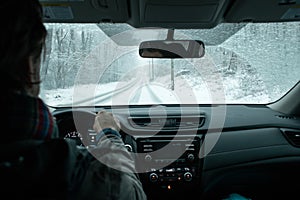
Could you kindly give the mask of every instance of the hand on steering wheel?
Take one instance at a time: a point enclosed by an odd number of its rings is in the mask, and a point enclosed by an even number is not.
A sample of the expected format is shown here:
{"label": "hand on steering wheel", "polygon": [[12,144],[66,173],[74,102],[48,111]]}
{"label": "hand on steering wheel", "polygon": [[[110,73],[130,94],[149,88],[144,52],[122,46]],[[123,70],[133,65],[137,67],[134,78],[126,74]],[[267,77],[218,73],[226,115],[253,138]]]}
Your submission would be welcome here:
{"label": "hand on steering wheel", "polygon": [[97,133],[101,132],[103,129],[110,128],[119,132],[120,130],[120,123],[118,119],[111,113],[104,110],[101,111],[97,113],[99,114],[96,115],[94,123],[93,128]]}

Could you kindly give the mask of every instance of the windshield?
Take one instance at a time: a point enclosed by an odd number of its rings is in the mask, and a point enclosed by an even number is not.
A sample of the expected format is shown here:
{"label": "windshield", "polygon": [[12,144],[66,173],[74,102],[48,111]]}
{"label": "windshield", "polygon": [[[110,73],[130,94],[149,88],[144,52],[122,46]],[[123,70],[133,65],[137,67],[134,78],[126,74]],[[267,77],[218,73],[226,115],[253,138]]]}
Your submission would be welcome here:
{"label": "windshield", "polygon": [[300,22],[284,22],[286,23],[242,24],[222,24],[212,29],[175,30],[174,35],[175,39],[185,39],[202,40],[205,44],[205,56],[201,58],[175,59],[167,59],[141,58],[138,53],[139,42],[146,40],[167,39],[167,29],[136,29],[125,24],[45,24],[48,31],[48,36],[46,41],[45,58],[42,64],[42,81],[40,97],[50,106],[92,106],[115,105],[142,105],[165,104],[213,104],[217,103],[236,104],[266,104],[277,100],[293,87],[299,80],[300,68]]}

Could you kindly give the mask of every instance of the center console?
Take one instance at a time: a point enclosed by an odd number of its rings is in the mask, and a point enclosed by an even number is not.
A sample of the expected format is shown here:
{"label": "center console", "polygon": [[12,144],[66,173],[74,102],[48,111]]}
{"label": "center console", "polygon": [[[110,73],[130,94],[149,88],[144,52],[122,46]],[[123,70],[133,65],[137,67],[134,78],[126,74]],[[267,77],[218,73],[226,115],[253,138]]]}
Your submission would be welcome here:
{"label": "center console", "polygon": [[[146,137],[136,137],[137,153],[138,153],[136,165],[138,172],[140,172],[140,177],[144,187],[145,191],[152,195],[149,199],[155,199],[162,198],[162,196],[167,195],[166,197],[178,197],[184,193],[186,197],[188,191],[197,187],[200,182],[201,171],[202,167],[202,159],[200,159],[199,155],[202,138],[198,135],[188,136],[190,135],[175,136],[169,135],[165,136],[159,136]],[[157,191],[157,193],[153,193],[153,189]],[[159,195],[154,197],[153,194]]]}

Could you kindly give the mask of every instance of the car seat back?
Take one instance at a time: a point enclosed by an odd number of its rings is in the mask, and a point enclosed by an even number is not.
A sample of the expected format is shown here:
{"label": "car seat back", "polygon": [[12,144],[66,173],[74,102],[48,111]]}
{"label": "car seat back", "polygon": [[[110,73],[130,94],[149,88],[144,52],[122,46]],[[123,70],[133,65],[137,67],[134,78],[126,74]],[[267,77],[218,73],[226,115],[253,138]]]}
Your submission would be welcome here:
{"label": "car seat back", "polygon": [[8,144],[2,144],[0,147],[0,180],[2,183],[0,189],[1,194],[6,194],[13,198],[23,197],[22,199],[28,198],[29,199],[68,199],[71,182],[73,168],[75,164],[75,159],[71,151],[72,142],[61,139],[55,139],[46,142],[35,140],[29,140],[19,141]]}

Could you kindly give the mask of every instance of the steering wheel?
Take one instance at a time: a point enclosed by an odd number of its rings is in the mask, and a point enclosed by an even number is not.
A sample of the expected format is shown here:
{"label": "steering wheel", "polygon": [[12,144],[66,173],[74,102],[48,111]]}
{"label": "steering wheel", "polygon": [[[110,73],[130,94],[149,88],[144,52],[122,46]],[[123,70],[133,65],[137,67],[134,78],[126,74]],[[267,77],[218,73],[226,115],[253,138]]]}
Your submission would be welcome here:
{"label": "steering wheel", "polygon": [[[90,111],[77,109],[72,109],[68,110],[54,111],[53,115],[56,119],[59,131],[59,137],[62,138],[75,140],[77,145],[80,146],[87,147],[96,145],[96,137],[97,133],[93,130],[93,126],[96,114],[96,113]],[[120,129],[120,133],[123,141],[127,139],[126,143],[133,143],[128,141],[128,137],[130,137],[121,130]],[[133,144],[129,145],[129,146],[133,146]],[[127,149],[128,144],[126,144]]]}
{"label": "steering wheel", "polygon": [[54,112],[53,115],[56,119],[59,131],[59,137],[62,138],[75,140],[77,145],[80,146],[88,146],[92,145],[95,140],[96,134],[93,130],[94,118],[95,120],[96,113],[85,110],[75,110],[69,109],[71,110],[66,110],[58,111]]}

